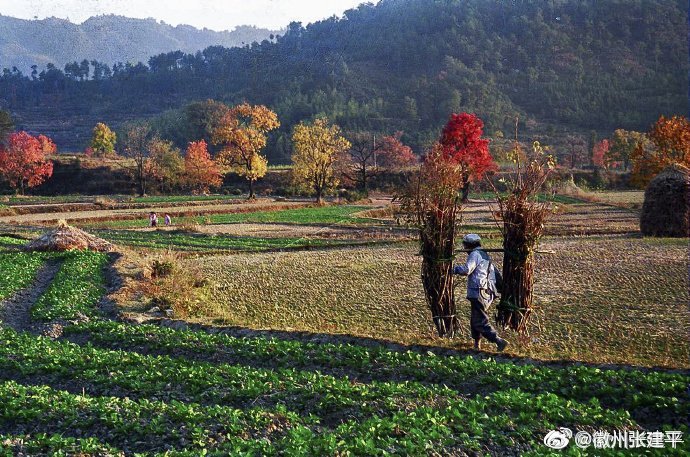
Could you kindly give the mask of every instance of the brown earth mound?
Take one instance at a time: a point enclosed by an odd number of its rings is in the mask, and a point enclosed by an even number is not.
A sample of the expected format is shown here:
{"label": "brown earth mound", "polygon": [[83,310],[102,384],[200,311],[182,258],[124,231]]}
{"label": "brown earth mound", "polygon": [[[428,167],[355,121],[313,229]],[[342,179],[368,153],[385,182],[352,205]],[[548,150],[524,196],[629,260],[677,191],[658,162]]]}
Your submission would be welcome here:
{"label": "brown earth mound", "polygon": [[103,252],[110,252],[114,250],[114,245],[104,240],[87,233],[80,229],[70,226],[64,221],[58,221],[58,227],[44,234],[27,245],[25,249],[31,251],[56,251],[79,250],[89,250]]}
{"label": "brown earth mound", "polygon": [[645,196],[640,219],[640,230],[645,236],[668,237],[690,237],[690,169],[675,163],[665,169],[650,182],[645,192]]}

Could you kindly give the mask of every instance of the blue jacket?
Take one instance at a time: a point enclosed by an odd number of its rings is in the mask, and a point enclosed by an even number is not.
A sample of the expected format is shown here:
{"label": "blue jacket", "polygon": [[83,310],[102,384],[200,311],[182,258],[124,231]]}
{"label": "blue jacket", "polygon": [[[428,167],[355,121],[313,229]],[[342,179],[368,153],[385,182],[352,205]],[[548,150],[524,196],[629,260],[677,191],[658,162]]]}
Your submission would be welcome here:
{"label": "blue jacket", "polygon": [[481,289],[488,289],[492,291],[494,297],[497,295],[495,273],[495,267],[490,261],[489,255],[479,247],[469,253],[467,261],[464,265],[456,265],[453,270],[454,274],[468,276],[467,285],[467,298],[479,298]]}

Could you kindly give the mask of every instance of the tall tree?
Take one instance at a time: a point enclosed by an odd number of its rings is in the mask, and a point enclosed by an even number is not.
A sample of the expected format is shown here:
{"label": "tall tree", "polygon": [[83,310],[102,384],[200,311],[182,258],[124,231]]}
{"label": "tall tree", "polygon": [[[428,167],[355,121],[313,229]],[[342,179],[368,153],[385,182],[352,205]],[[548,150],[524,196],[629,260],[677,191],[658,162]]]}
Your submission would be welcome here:
{"label": "tall tree", "polygon": [[690,120],[682,116],[674,116],[668,119],[662,115],[649,131],[648,136],[654,147],[650,149],[645,149],[643,143],[638,143],[633,153],[633,166],[632,179],[633,183],[641,187],[645,186],[653,177],[666,167],[672,164],[680,164],[686,167],[690,167]]}
{"label": "tall tree", "polygon": [[586,149],[586,142],[581,135],[568,135],[565,140],[567,145],[567,155],[569,163],[571,169],[580,167],[584,164],[588,156]]}
{"label": "tall tree", "polygon": [[496,166],[488,150],[489,139],[482,138],[483,132],[483,122],[476,115],[467,113],[454,113],[450,117],[441,134],[440,144],[445,156],[451,159],[461,167],[463,175],[462,184],[462,200],[467,201],[471,183],[480,180],[486,172],[494,170]]}
{"label": "tall tree", "polygon": [[114,153],[117,138],[116,133],[111,130],[105,123],[100,122],[95,125],[92,134],[91,147],[95,156],[107,156]]}
{"label": "tall tree", "polygon": [[130,123],[125,126],[123,134],[124,138],[123,143],[123,155],[133,160],[134,164],[133,171],[133,175],[137,183],[140,196],[146,196],[147,186],[149,178],[149,171],[146,166],[149,153],[149,144],[152,138],[150,126],[146,123]]}
{"label": "tall tree", "polygon": [[378,167],[376,161],[376,153],[380,150],[382,145],[381,140],[377,143],[375,134],[367,132],[354,132],[347,135],[350,142],[350,147],[346,152],[339,157],[341,173],[345,179],[356,184],[358,188],[364,192],[368,192],[368,183],[370,178],[378,172]]}
{"label": "tall tree", "polygon": [[184,180],[186,185],[195,193],[204,194],[209,192],[212,187],[219,187],[222,183],[222,177],[218,165],[211,157],[208,151],[206,142],[202,140],[197,142],[190,142],[186,152],[184,164]]}
{"label": "tall tree", "polygon": [[40,141],[22,130],[9,135],[6,146],[0,145],[0,173],[9,183],[12,188],[17,189],[22,196],[27,188],[39,185],[52,176],[53,168],[53,162],[47,159]]}
{"label": "tall tree", "polygon": [[294,183],[299,186],[314,191],[317,203],[322,203],[325,192],[337,185],[338,180],[334,172],[333,166],[338,156],[346,152],[352,145],[342,135],[341,129],[336,125],[330,125],[327,118],[318,118],[312,124],[301,123],[295,127],[292,137],[294,151],[292,157],[293,166],[292,173]]}
{"label": "tall tree", "polygon": [[148,143],[147,148],[149,153],[146,162],[146,172],[149,177],[159,185],[161,191],[166,192],[170,192],[181,184],[184,168],[184,161],[178,149],[169,141],[154,137]]}
{"label": "tall tree", "polygon": [[267,171],[267,159],[260,153],[267,143],[267,133],[281,126],[276,114],[266,106],[260,105],[252,106],[246,102],[233,108],[223,116],[218,127],[214,130],[213,143],[221,145],[222,149],[217,158],[220,163],[226,166],[249,182],[249,199],[254,198],[254,182],[264,176]]}

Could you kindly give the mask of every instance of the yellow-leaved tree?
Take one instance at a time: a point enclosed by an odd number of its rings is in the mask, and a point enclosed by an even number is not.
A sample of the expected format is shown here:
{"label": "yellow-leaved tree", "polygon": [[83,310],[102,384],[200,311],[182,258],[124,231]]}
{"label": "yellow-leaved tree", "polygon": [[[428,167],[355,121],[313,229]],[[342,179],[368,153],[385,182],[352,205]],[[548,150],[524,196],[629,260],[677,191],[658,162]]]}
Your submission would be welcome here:
{"label": "yellow-leaved tree", "polygon": [[259,153],[266,145],[268,132],[280,126],[276,113],[262,105],[252,106],[246,102],[231,109],[222,117],[220,122],[213,132],[213,143],[223,148],[216,158],[218,163],[248,180],[249,184],[249,199],[254,198],[254,182],[264,176],[267,171],[267,159]]}
{"label": "yellow-leaved tree", "polygon": [[94,155],[98,157],[107,156],[114,154],[114,148],[117,138],[115,133],[104,123],[97,123],[93,130],[91,145]]}
{"label": "yellow-leaved tree", "polygon": [[333,169],[333,165],[337,158],[351,147],[350,142],[342,136],[340,127],[336,125],[330,125],[327,118],[318,118],[311,124],[301,123],[295,127],[292,137],[294,150],[292,157],[293,166],[292,173],[294,185],[314,191],[316,195],[316,201],[322,204],[324,194],[327,190],[335,187],[339,183]]}

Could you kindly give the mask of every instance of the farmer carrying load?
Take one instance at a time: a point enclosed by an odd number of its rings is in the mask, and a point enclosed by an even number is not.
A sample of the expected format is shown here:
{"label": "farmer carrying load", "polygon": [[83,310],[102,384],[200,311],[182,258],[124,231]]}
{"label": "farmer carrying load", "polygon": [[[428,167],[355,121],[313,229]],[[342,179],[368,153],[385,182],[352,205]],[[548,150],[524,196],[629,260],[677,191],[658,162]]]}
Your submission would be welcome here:
{"label": "farmer carrying load", "polygon": [[464,248],[471,251],[465,265],[456,265],[453,270],[454,274],[468,276],[467,285],[467,298],[471,305],[471,334],[474,341],[474,349],[480,349],[480,341],[482,336],[491,342],[496,344],[499,352],[504,350],[509,343],[498,336],[495,329],[491,326],[487,312],[488,308],[496,297],[497,293],[496,280],[500,274],[496,269],[487,253],[481,249],[481,240],[478,234],[468,234],[462,240]]}

